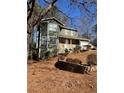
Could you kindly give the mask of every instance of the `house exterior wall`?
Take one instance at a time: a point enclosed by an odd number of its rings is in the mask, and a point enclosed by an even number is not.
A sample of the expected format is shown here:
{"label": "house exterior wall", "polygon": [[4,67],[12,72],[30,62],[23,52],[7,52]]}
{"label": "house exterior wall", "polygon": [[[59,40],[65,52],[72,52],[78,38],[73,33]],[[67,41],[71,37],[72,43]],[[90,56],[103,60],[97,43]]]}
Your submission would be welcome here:
{"label": "house exterior wall", "polygon": [[[58,44],[59,44],[59,39],[58,39],[58,35],[60,31],[59,25],[57,23],[53,21],[53,22],[49,22],[47,26],[47,40],[48,40],[47,44],[49,45],[47,46],[47,50],[50,51],[51,53],[53,53],[53,56],[54,54],[57,54],[57,51],[58,51],[59,47],[58,47]],[[52,55],[52,54],[51,55]]]}
{"label": "house exterior wall", "polygon": [[84,45],[88,45],[90,43],[87,41],[80,41],[80,45],[83,46]]}
{"label": "house exterior wall", "polygon": [[[64,42],[59,42],[59,51],[57,52],[62,53],[66,52],[65,51],[65,49],[74,49],[76,46],[76,44],[72,44],[72,39],[62,38],[60,38],[64,40]],[[66,36],[77,37],[78,36],[78,32],[74,30],[63,28],[62,28],[59,34],[61,36]]]}
{"label": "house exterior wall", "polygon": [[82,49],[86,48],[83,46],[88,45],[89,45],[89,41],[82,41],[84,40],[80,41],[81,50]]}
{"label": "house exterior wall", "polygon": [[59,51],[57,52],[61,53],[65,53],[65,44],[67,49],[72,49],[72,50],[77,46],[74,44],[69,44],[59,43]]}
{"label": "house exterior wall", "polygon": [[41,47],[41,52],[42,54],[48,51],[50,51],[52,53],[54,54],[51,54],[51,56],[55,54],[54,53],[56,54],[59,47],[58,46],[59,40],[58,42],[59,38],[58,40],[58,34],[60,31],[59,25],[55,22],[53,21],[50,21],[43,23],[40,25],[41,38],[40,42],[41,40],[41,45],[40,49]]}
{"label": "house exterior wall", "polygon": [[60,35],[73,36],[78,36],[78,32],[76,31],[71,30],[63,28],[59,34]]}

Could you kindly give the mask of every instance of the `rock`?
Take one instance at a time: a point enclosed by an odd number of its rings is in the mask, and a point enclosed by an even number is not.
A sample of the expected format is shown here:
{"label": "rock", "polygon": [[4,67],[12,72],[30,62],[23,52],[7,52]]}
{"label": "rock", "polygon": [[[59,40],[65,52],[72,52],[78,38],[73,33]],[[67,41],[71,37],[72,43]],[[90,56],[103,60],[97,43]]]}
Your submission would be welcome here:
{"label": "rock", "polygon": [[89,87],[92,88],[93,88],[93,85],[89,84]]}

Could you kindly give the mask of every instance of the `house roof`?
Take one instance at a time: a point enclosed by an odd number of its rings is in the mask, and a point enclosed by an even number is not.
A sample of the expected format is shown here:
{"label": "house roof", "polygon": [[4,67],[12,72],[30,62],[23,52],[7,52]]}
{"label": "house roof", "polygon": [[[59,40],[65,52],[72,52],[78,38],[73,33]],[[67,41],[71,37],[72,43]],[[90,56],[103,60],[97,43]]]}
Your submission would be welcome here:
{"label": "house roof", "polygon": [[49,17],[51,18],[45,18],[41,20],[43,21],[54,20],[60,24],[61,26],[60,25],[61,28],[70,30],[77,31],[76,29],[68,27],[65,27],[65,26],[61,21],[54,17]]}
{"label": "house roof", "polygon": [[65,25],[56,18],[55,17],[51,17],[49,18],[45,18],[41,20],[43,21],[54,20],[60,24],[60,25],[65,26]]}
{"label": "house roof", "polygon": [[59,37],[64,38],[70,39],[74,39],[84,41],[90,41],[90,39],[80,37],[68,36],[63,35],[59,35]]}
{"label": "house roof", "polygon": [[62,28],[64,29],[73,30],[71,31],[76,31],[77,33],[77,30],[73,28],[63,26]]}

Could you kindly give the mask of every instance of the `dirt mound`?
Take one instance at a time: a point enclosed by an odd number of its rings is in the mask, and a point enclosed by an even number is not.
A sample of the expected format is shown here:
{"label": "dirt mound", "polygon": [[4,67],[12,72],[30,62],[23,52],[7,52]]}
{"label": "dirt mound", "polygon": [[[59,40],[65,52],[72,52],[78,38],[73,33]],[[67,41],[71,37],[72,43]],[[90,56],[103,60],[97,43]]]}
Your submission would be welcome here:
{"label": "dirt mound", "polygon": [[[40,62],[31,64],[28,64],[28,78],[27,76],[28,84],[28,93],[97,93],[96,86],[97,86],[96,77],[96,72],[92,72],[88,74],[82,74],[70,72],[57,69],[54,65],[57,61],[57,58],[54,58],[50,60],[44,60],[44,62]],[[86,54],[90,54],[89,53],[81,54],[79,53],[74,55],[71,54],[67,56],[70,56],[79,57],[79,54],[82,60],[86,60]],[[85,59],[82,59],[83,58]]]}

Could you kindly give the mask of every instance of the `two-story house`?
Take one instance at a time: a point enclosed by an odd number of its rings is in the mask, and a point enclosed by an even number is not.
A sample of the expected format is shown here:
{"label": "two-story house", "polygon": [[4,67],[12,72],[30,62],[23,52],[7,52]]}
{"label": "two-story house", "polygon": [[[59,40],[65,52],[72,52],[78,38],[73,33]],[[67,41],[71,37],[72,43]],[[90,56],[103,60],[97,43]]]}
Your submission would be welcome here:
{"label": "two-story house", "polygon": [[43,19],[38,28],[39,32],[39,38],[38,42],[39,50],[39,54],[44,53],[44,51],[49,51],[54,54],[63,53],[65,52],[65,49],[69,49],[67,50],[72,49],[72,50],[77,46],[81,46],[83,48],[84,45],[88,45],[89,43],[89,39],[79,37],[78,35],[78,31],[75,29],[67,27],[65,27],[63,23],[62,23],[58,20],[56,18],[52,17],[53,18],[47,18]]}

